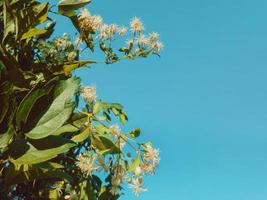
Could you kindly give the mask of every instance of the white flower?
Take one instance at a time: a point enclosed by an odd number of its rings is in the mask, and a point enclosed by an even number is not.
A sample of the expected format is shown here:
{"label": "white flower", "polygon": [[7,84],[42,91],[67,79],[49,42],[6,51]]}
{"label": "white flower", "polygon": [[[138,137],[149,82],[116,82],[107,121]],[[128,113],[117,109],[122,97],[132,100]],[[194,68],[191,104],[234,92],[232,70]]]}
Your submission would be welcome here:
{"label": "white flower", "polygon": [[152,49],[158,52],[162,50],[164,46],[161,42],[157,41],[157,42],[151,45],[151,49]]}
{"label": "white flower", "polygon": [[100,167],[97,167],[93,158],[86,156],[82,155],[80,156],[79,157],[77,163],[76,161],[76,166],[78,166],[82,173],[86,175],[86,176],[91,175],[93,174],[91,173],[95,171]]}
{"label": "white flower", "polygon": [[50,50],[49,48],[48,54],[51,56],[53,56],[57,54],[57,50],[53,48],[51,48]]}
{"label": "white flower", "polygon": [[144,35],[140,35],[138,39],[139,40],[137,40],[139,45],[145,46],[149,44],[149,41]]}
{"label": "white flower", "polygon": [[69,62],[70,62],[74,61],[77,55],[77,53],[73,51],[68,54],[68,58],[67,58]]}
{"label": "white flower", "polygon": [[87,86],[80,89],[82,90],[80,92],[83,97],[85,102],[88,104],[94,103],[95,102],[97,97],[96,92],[96,88],[92,86]]}
{"label": "white flower", "polygon": [[150,34],[148,38],[151,43],[157,41],[158,39],[159,34],[155,32],[154,32]]}
{"label": "white flower", "polygon": [[127,32],[127,28],[123,26],[122,28],[121,26],[118,30],[118,34],[121,36],[124,36]]}
{"label": "white flower", "polygon": [[109,38],[110,40],[114,34],[115,34],[117,29],[117,25],[115,24],[111,24],[108,26],[108,30]]}
{"label": "white flower", "polygon": [[83,9],[79,17],[79,22],[81,30],[85,32],[94,33],[99,29],[102,24],[102,23],[103,20],[101,16],[97,15],[90,15],[90,13],[87,9]]}
{"label": "white flower", "polygon": [[158,163],[159,161],[159,151],[158,149],[154,149],[151,145],[145,145],[144,148],[145,152],[144,156],[144,160],[149,162],[150,161],[155,162],[153,163]]}
{"label": "white flower", "polygon": [[104,25],[101,25],[99,32],[98,38],[101,39],[107,39],[111,40],[113,36],[116,33],[117,29],[117,25],[115,24],[106,25],[108,24],[102,24]]}
{"label": "white flower", "polygon": [[119,126],[117,125],[111,125],[109,128],[112,134],[113,134],[119,137],[121,135],[121,131]]}
{"label": "white flower", "polygon": [[108,39],[109,35],[108,37],[108,25],[104,24],[100,27],[99,36],[98,35],[99,39]]}
{"label": "white flower", "polygon": [[80,18],[82,19],[90,17],[90,11],[89,13],[88,9],[82,9],[81,11]]}
{"label": "white flower", "polygon": [[54,45],[58,48],[62,48],[67,45],[65,43],[67,42],[62,38],[57,38],[54,43],[56,44]]}
{"label": "white flower", "polygon": [[131,31],[134,33],[143,31],[144,29],[143,23],[141,21],[138,17],[134,17],[131,21],[130,23]]}
{"label": "white flower", "polygon": [[160,160],[159,155],[159,151],[158,149],[154,149],[151,145],[144,145],[145,154],[144,155],[144,163],[140,166],[144,172],[144,173],[153,174],[154,174],[155,171],[158,165]]}
{"label": "white flower", "polygon": [[149,174],[154,174],[156,169],[158,165],[158,162],[160,161],[156,161],[152,162],[145,162],[141,165],[141,169],[142,169],[144,173]]}
{"label": "white flower", "polygon": [[130,188],[135,192],[133,193],[137,196],[139,196],[141,192],[145,192],[148,190],[142,186],[142,181],[143,181],[142,177],[134,178],[132,176],[132,178],[129,184],[129,188]]}

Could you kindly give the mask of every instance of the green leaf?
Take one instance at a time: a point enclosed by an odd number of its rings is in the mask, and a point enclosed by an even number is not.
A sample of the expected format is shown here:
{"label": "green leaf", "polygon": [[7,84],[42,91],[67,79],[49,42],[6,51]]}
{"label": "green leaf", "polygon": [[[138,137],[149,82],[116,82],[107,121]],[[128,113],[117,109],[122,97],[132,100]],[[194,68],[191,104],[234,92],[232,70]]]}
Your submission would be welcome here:
{"label": "green leaf", "polygon": [[19,128],[21,124],[25,124],[26,123],[31,110],[37,101],[41,98],[50,93],[53,88],[53,85],[51,85],[47,87],[43,86],[44,85],[37,84],[23,99],[20,104],[17,111],[16,116],[16,124]]}
{"label": "green leaf", "polygon": [[79,184],[80,188],[80,195],[79,199],[82,200],[96,200],[96,198],[94,194],[94,191],[91,184],[89,180],[87,180],[83,181],[83,182]]}
{"label": "green leaf", "polygon": [[98,114],[100,111],[102,106],[102,102],[101,101],[97,101],[94,106],[93,109],[93,114]]}
{"label": "green leaf", "polygon": [[88,127],[84,130],[80,133],[81,134],[76,135],[70,139],[73,141],[76,142],[82,142],[88,138],[90,134],[90,130]]}
{"label": "green leaf", "polygon": [[25,8],[24,9],[16,10],[16,15],[15,19],[16,23],[16,37],[17,39],[21,38],[26,33],[35,27],[47,20],[49,8],[49,6],[48,2],[43,2],[45,3],[41,3],[34,5],[29,5]]}
{"label": "green leaf", "polygon": [[136,159],[133,160],[128,170],[130,172],[134,172],[137,167],[139,166],[141,161],[140,160],[140,154],[137,154],[137,155]]}
{"label": "green leaf", "polygon": [[20,157],[16,159],[15,160],[11,159],[11,162],[15,164],[35,164],[47,161],[58,156],[60,154],[68,152],[70,148],[74,147],[76,145],[72,143],[68,143],[58,147],[45,150],[37,150],[34,146],[30,145],[30,149],[24,154]]}
{"label": "green leaf", "polygon": [[96,148],[101,151],[104,151],[106,155],[108,153],[113,154],[117,154],[121,152],[120,150],[111,139],[107,137],[102,135],[100,135],[92,137],[92,145]]}
{"label": "green leaf", "polygon": [[49,7],[50,7],[48,2],[43,2],[45,3],[41,3],[35,6],[34,7],[34,13],[37,19],[38,19],[38,23],[44,23],[42,22],[46,21],[48,15]]}
{"label": "green leaf", "polygon": [[9,34],[15,33],[16,30],[15,21],[11,14],[12,12],[10,8],[9,7],[5,1],[3,4],[3,11],[4,27],[4,33],[3,42]]}
{"label": "green leaf", "polygon": [[46,137],[53,134],[68,120],[71,115],[73,110],[74,110],[75,106],[73,103],[72,105],[68,107],[57,113],[57,115],[52,118],[48,121],[42,124],[38,125],[34,128],[28,133],[26,133],[26,136],[33,139],[38,139]]}
{"label": "green leaf", "polygon": [[45,114],[39,121],[37,125],[43,124],[44,123],[50,120],[55,116],[57,115],[57,112],[59,112],[63,110],[68,102],[69,102],[74,95],[76,91],[77,91],[79,87],[80,79],[76,78],[68,78],[70,79],[60,81],[60,83],[56,86],[55,90],[55,94],[56,98],[53,102],[49,109]]}
{"label": "green leaf", "polygon": [[141,132],[140,128],[136,128],[138,129],[135,129],[129,132],[128,134],[133,138],[135,138],[139,136]]}
{"label": "green leaf", "polygon": [[67,64],[63,65],[63,70],[65,75],[70,75],[72,71],[78,68],[82,67],[86,67],[87,64],[92,63],[96,63],[93,61],[76,61],[76,62],[69,64]]}
{"label": "green leaf", "polygon": [[74,11],[85,6],[87,4],[91,2],[91,0],[61,0],[58,5],[58,12],[63,15],[70,17],[74,16],[76,15]]}
{"label": "green leaf", "polygon": [[57,129],[52,135],[59,135],[65,133],[70,133],[79,131],[80,130],[76,127],[70,124],[67,124]]}
{"label": "green leaf", "polygon": [[26,136],[33,139],[38,139],[46,137],[54,133],[55,132],[68,120],[72,113],[75,107],[75,104],[72,104],[66,105],[74,95],[77,90],[78,90],[79,84],[79,79],[71,78],[67,79],[69,80],[62,81],[58,84],[55,90],[56,98],[52,103],[48,110],[41,118],[38,122],[35,128],[33,128],[30,132],[26,133]]}
{"label": "green leaf", "polygon": [[44,172],[46,172],[50,170],[59,169],[64,168],[64,166],[58,163],[54,162],[44,162],[40,163],[34,165],[38,168],[39,168]]}
{"label": "green leaf", "polygon": [[125,124],[128,119],[127,115],[125,113],[121,113],[123,114],[119,115],[120,122],[123,124]]}
{"label": "green leaf", "polygon": [[1,124],[4,119],[6,114],[7,114],[9,107],[10,103],[9,101],[10,95],[12,91],[12,84],[8,82],[3,82],[1,86],[0,87],[0,106],[1,104],[0,109],[0,122]]}
{"label": "green leaf", "polygon": [[[2,61],[0,59],[0,78],[1,76],[2,71],[5,71],[6,69],[6,67]],[[3,52],[2,51],[2,53],[3,53]]]}
{"label": "green leaf", "polygon": [[0,134],[0,153],[1,151],[1,150],[7,147],[11,140],[15,132],[15,131],[12,126],[9,126],[9,130],[5,133],[4,134]]}
{"label": "green leaf", "polygon": [[58,5],[59,8],[68,10],[72,9],[70,10],[75,10],[83,7],[87,4],[91,2],[91,0],[61,0]]}
{"label": "green leaf", "polygon": [[110,129],[105,126],[101,124],[97,125],[94,126],[94,127],[97,132],[104,135],[104,134],[112,132],[110,130]]}
{"label": "green leaf", "polygon": [[88,121],[88,116],[86,114],[82,113],[73,113],[70,120],[69,120],[71,124],[77,127],[81,127],[85,125],[84,124]]}
{"label": "green leaf", "polygon": [[32,27],[29,31],[23,34],[21,40],[27,39],[35,36],[44,34],[48,31],[44,29],[33,28]]}
{"label": "green leaf", "polygon": [[63,171],[55,170],[51,171],[47,171],[49,172],[45,173],[46,176],[55,178],[62,179],[68,182],[72,182],[73,180],[72,176],[71,176],[67,173]]}

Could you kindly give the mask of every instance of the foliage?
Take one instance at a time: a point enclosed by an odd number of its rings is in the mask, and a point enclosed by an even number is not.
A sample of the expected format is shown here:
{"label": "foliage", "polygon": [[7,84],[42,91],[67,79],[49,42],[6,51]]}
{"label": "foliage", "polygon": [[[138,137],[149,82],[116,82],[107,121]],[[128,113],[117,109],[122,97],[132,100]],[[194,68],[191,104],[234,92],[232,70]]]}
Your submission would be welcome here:
{"label": "foliage", "polygon": [[[132,38],[128,40],[127,45],[116,50],[112,47],[116,37],[122,37],[126,35],[127,29],[113,24],[107,25],[103,23],[100,16],[91,15],[87,9],[80,10],[91,1],[89,0],[63,0],[58,3],[58,11],[52,11],[48,2],[41,3],[34,0],[1,0],[0,5],[0,129],[0,199],[85,199],[114,200],[119,198],[127,181],[137,196],[142,191],[146,191],[142,184],[144,174],[153,174],[159,162],[159,151],[153,148],[151,143],[138,143],[136,139],[141,133],[140,129],[133,130],[128,133],[122,133],[119,126],[111,122],[116,118],[124,125],[128,118],[121,104],[104,102],[96,98],[96,89],[90,86],[81,87],[79,78],[72,75],[73,70],[99,62],[94,60],[80,60],[80,54],[89,49],[91,53],[97,50],[102,51],[104,56],[104,63],[109,64],[125,59],[134,59],[158,53],[162,47],[161,43],[157,41],[158,36],[155,32],[144,38],[142,21],[135,17],[131,23]],[[63,15],[70,19],[79,34],[78,40],[74,44],[66,33],[61,37],[51,38],[56,24],[50,17],[55,13]],[[80,45],[86,46],[83,50],[79,50]],[[84,101],[85,106],[81,107],[80,101]]]}

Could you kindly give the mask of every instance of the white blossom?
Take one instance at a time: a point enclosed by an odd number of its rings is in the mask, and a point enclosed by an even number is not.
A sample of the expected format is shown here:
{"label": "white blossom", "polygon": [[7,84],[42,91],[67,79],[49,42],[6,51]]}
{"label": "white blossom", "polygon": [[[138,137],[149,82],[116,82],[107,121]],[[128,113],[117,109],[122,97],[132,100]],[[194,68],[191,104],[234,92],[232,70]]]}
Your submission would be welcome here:
{"label": "white blossom", "polygon": [[154,42],[156,42],[158,39],[159,34],[155,32],[154,32],[150,34],[148,38],[151,43]]}
{"label": "white blossom", "polygon": [[85,32],[94,33],[101,27],[102,23],[103,20],[101,16],[97,15],[91,15],[89,11],[87,9],[83,9],[79,17],[79,23],[81,30]]}
{"label": "white blossom", "polygon": [[76,165],[81,171],[81,172],[87,176],[90,175],[92,175],[92,172],[96,171],[99,167],[96,166],[95,161],[93,158],[83,155],[82,155],[80,156],[79,157],[77,163],[76,161]]}
{"label": "white blossom", "polygon": [[139,196],[141,192],[145,192],[148,190],[142,186],[142,181],[143,181],[142,177],[134,178],[132,177],[129,184],[129,188],[131,188],[136,196]]}
{"label": "white blossom", "polygon": [[145,46],[149,44],[149,40],[143,35],[140,35],[137,41],[139,45]]}
{"label": "white blossom", "polygon": [[131,21],[130,23],[131,31],[134,33],[143,31],[144,29],[143,23],[141,21],[138,17],[134,17]]}
{"label": "white blossom", "polygon": [[145,161],[149,161],[158,162],[159,160],[159,151],[158,149],[154,149],[151,145],[145,145],[144,148],[145,151],[144,158]]}
{"label": "white blossom", "polygon": [[94,103],[95,102],[97,98],[96,89],[94,86],[88,86],[81,88],[80,92],[82,96],[84,99],[84,101],[88,104]]}
{"label": "white blossom", "polygon": [[151,48],[152,49],[158,52],[162,50],[164,46],[161,42],[158,41],[156,42],[150,46]]}
{"label": "white blossom", "polygon": [[118,33],[120,36],[124,36],[127,32],[127,28],[123,26],[123,27],[118,28]]}
{"label": "white blossom", "polygon": [[109,128],[112,134],[117,135],[115,136],[120,136],[121,135],[121,131],[119,126],[117,125],[111,125]]}
{"label": "white blossom", "polygon": [[73,51],[69,53],[67,58],[69,62],[70,62],[74,61],[77,55],[77,53]]}

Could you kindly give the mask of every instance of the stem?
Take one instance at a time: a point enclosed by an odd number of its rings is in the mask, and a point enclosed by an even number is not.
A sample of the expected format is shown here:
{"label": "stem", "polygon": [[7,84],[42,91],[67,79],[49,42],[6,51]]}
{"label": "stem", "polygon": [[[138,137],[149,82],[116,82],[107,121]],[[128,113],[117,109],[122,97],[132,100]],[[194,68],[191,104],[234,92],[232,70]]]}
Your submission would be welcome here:
{"label": "stem", "polygon": [[137,152],[140,151],[138,149],[125,139],[124,138],[120,136],[120,138],[124,140],[127,144]]}

